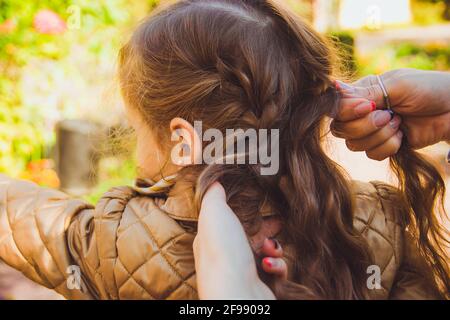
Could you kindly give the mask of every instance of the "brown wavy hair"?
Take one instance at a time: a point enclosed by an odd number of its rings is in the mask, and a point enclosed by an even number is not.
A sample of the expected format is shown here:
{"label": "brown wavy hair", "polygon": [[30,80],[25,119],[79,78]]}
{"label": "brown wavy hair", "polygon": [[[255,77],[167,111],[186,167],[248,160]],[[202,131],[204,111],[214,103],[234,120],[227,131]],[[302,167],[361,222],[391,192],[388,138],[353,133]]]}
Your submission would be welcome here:
{"label": "brown wavy hair", "polygon": [[[262,274],[264,281],[270,285],[278,298],[311,299],[366,299],[366,271],[371,259],[366,242],[353,226],[353,204],[348,181],[339,166],[327,156],[322,147],[327,118],[339,105],[339,96],[334,85],[336,66],[332,45],[299,18],[270,1],[256,0],[187,0],[178,2],[159,12],[143,22],[120,52],[120,84],[126,103],[138,109],[146,121],[157,133],[162,147],[168,142],[169,133],[167,129],[172,118],[181,117],[192,123],[201,119],[204,129],[215,128],[225,133],[226,128],[280,129],[280,171],[274,176],[260,176],[260,165],[197,165],[183,169],[179,178],[192,181],[198,205],[209,186],[215,181],[220,181],[226,189],[228,202],[240,219],[248,235],[256,234],[262,224],[261,208],[267,204],[282,217],[285,240],[294,246],[296,258],[292,281],[275,280]],[[446,186],[435,168],[415,152],[406,146],[391,160],[399,178],[405,200],[411,210],[406,220],[444,292],[450,292],[449,274],[444,247],[445,234],[434,214],[436,199],[442,200]]]}

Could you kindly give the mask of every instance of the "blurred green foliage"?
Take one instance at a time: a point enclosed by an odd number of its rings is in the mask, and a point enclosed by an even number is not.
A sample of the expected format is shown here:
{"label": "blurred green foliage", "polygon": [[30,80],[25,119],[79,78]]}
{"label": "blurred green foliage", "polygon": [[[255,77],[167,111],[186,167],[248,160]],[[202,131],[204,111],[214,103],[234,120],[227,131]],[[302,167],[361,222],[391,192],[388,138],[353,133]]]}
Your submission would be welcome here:
{"label": "blurred green foliage", "polygon": [[[109,57],[115,57],[121,40],[117,33],[134,21],[136,10],[140,16],[155,6],[157,0],[146,0],[130,3],[126,0],[42,0],[38,1],[0,0],[0,172],[5,172],[13,176],[19,175],[29,161],[49,156],[48,152],[54,142],[53,124],[48,122],[48,113],[51,112],[46,105],[31,105],[23,106],[23,101],[27,94],[21,85],[22,73],[29,61],[61,60],[69,54],[74,47],[84,47],[83,55],[103,56],[106,49]],[[39,22],[54,27],[55,19],[63,29],[56,33],[44,32],[37,27],[36,17],[43,9],[48,14]],[[81,22],[78,26],[72,23],[77,19]],[[50,18],[54,17],[53,21],[44,21]],[[62,70],[54,70],[55,74]],[[64,110],[64,104],[59,107]]]}
{"label": "blurred green foliage", "polygon": [[355,41],[353,33],[345,31],[331,32],[329,36],[333,42],[338,52],[338,56],[340,60],[341,68],[341,72],[345,75],[350,75],[354,74],[357,70],[355,51]]}
{"label": "blurred green foliage", "polygon": [[435,70],[450,71],[450,46],[436,44],[420,45],[409,43],[401,43],[384,46],[376,50],[369,55],[358,57],[358,74],[362,76],[369,74],[378,74],[392,69],[401,68],[414,68],[426,70]]}
{"label": "blurred green foliage", "polygon": [[412,0],[412,10],[415,23],[423,25],[441,23],[450,20],[450,0]]}
{"label": "blurred green foliage", "polygon": [[[0,23],[4,22],[11,19],[16,26],[12,32],[2,33],[0,37],[0,59],[5,60],[9,63],[22,64],[26,63],[30,58],[38,56],[56,59],[60,58],[70,50],[71,45],[74,40],[88,36],[94,31],[124,22],[128,16],[126,10],[126,1],[122,0],[101,0],[97,1],[81,0],[48,0],[32,1],[0,0]],[[62,20],[66,22],[74,14],[73,7],[80,11],[82,22],[82,26],[75,32],[69,32],[75,30],[69,30],[63,35],[57,35],[38,33],[33,27],[33,21],[39,10],[45,9],[50,10],[59,15]]]}

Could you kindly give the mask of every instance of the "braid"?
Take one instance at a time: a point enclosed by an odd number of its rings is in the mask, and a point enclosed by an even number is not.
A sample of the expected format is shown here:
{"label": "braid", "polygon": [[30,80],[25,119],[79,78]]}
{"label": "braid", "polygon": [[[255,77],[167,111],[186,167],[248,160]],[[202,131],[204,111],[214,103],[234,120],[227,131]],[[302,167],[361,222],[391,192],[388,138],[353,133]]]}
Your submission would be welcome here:
{"label": "braid", "polygon": [[[142,23],[128,44],[121,50],[119,74],[123,96],[128,104],[137,108],[152,129],[160,138],[162,151],[167,146],[163,144],[170,135],[167,129],[173,118],[181,117],[190,122],[201,120],[205,129],[214,128],[224,133],[229,129],[279,129],[279,170],[275,175],[261,175],[262,164],[197,165],[184,168],[178,177],[191,184],[195,192],[195,203],[199,209],[203,195],[211,184],[218,180],[225,187],[228,202],[241,221],[248,235],[252,236],[260,230],[263,220],[260,209],[268,205],[281,218],[283,225],[281,236],[287,246],[292,247],[295,258],[292,281],[285,281],[261,273],[261,277],[274,291],[277,298],[296,299],[359,299],[367,297],[366,272],[370,259],[366,241],[353,229],[353,205],[348,182],[340,167],[327,156],[322,147],[326,117],[337,109],[339,98],[334,87],[335,60],[331,45],[301,20],[267,0],[181,0]],[[433,179],[437,179],[437,172],[407,149],[391,162],[399,173],[409,172],[406,160],[416,158],[412,165],[417,175],[408,175],[401,179],[407,200],[413,212],[411,217],[421,231],[416,234],[429,263],[438,263],[437,273],[445,287],[449,286],[443,262],[447,257],[430,242],[423,239],[427,236],[441,241],[442,237],[429,210],[437,197],[444,193],[443,182],[439,179],[429,196],[418,196],[426,202],[420,206],[411,201],[421,193],[425,194]]]}

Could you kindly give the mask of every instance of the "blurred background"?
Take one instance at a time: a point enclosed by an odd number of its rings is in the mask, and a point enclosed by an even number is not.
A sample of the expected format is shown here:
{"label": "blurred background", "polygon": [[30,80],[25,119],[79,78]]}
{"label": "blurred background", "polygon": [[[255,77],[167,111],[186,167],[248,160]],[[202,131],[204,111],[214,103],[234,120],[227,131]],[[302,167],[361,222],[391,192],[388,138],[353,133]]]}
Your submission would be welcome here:
{"label": "blurred background", "polygon": [[[132,144],[124,146],[120,138],[126,130],[123,120],[122,104],[118,91],[115,70],[118,50],[140,20],[161,4],[169,2],[161,0],[39,0],[0,0],[0,172],[13,177],[32,180],[41,185],[58,188],[94,203],[103,192],[114,186],[133,183],[135,172]],[[450,0],[279,0],[313,24],[317,30],[330,37],[340,46],[346,70],[356,78],[397,68],[409,67],[421,69],[450,71]],[[389,171],[387,162],[378,162],[367,159],[364,154],[348,152],[343,142],[330,137],[328,146],[332,156],[347,169],[352,178],[366,181],[375,180],[395,181]],[[35,285],[5,266],[0,264],[0,298],[13,299],[59,299],[57,294]],[[450,169],[445,160],[449,145],[439,144],[423,150],[439,165],[449,182]],[[447,211],[450,206],[450,197],[447,195]]]}

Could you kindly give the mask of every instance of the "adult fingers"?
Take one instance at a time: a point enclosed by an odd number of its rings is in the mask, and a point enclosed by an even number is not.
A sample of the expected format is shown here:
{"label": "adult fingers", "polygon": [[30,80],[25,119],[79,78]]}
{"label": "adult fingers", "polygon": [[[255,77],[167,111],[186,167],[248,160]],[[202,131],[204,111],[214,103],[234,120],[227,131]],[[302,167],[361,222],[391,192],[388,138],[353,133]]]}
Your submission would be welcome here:
{"label": "adult fingers", "polygon": [[394,135],[398,132],[401,122],[401,118],[396,115],[391,121],[382,128],[370,135],[366,137],[358,139],[352,139],[346,140],[346,144],[348,148],[352,151],[367,151],[372,149],[384,143],[388,140]]}
{"label": "adult fingers", "polygon": [[385,105],[383,92],[375,76],[369,76],[368,79],[376,79],[374,80],[367,80],[363,82],[356,82],[355,84],[351,85],[340,81],[336,81],[336,86],[338,90],[341,94],[343,98],[360,97],[364,98],[371,101],[374,101],[378,109],[384,109]]}
{"label": "adult fingers", "polygon": [[226,195],[225,191],[223,187],[219,182],[215,182],[209,187],[204,196],[203,199],[202,203],[206,203],[208,204],[213,201],[218,200],[227,202],[226,201]]}
{"label": "adult fingers", "polygon": [[230,214],[231,210],[226,201],[226,195],[225,190],[219,182],[214,182],[208,189],[203,197],[202,201],[199,215],[201,216],[204,214],[211,216],[215,216],[217,215],[221,216],[226,213],[226,214]]}
{"label": "adult fingers", "polygon": [[276,239],[272,238],[266,238],[263,243],[262,249],[260,254],[264,256],[274,257],[278,258],[283,256],[283,251],[280,244],[279,243]]}
{"label": "adult fingers", "polygon": [[397,134],[394,135],[381,145],[368,151],[366,151],[366,155],[371,159],[379,161],[381,161],[387,158],[396,154],[400,148],[402,143],[403,135],[402,131],[398,131]]}
{"label": "adult fingers", "polygon": [[276,275],[282,277],[287,277],[287,265],[283,259],[282,260],[283,255],[283,251],[281,246],[277,240],[273,238],[266,238],[263,243],[261,254],[266,257],[262,261],[262,267],[265,272]]}
{"label": "adult fingers", "polygon": [[352,83],[353,86],[362,87],[366,87],[373,86],[378,84],[378,80],[377,80],[375,75],[369,75],[361,78]]}
{"label": "adult fingers", "polygon": [[385,126],[392,118],[391,114],[387,111],[378,110],[373,112],[362,118],[351,121],[345,122],[337,121],[333,121],[331,125],[331,131],[333,135],[340,138],[349,139],[359,139],[364,138],[372,134]]}
{"label": "adult fingers", "polygon": [[376,106],[375,102],[368,100],[364,98],[354,97],[350,97],[348,98],[344,98],[340,100],[340,104],[339,109],[335,117],[336,120],[345,122],[357,119],[365,116],[371,112],[376,110]]}

